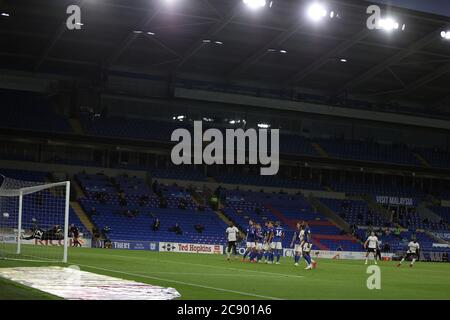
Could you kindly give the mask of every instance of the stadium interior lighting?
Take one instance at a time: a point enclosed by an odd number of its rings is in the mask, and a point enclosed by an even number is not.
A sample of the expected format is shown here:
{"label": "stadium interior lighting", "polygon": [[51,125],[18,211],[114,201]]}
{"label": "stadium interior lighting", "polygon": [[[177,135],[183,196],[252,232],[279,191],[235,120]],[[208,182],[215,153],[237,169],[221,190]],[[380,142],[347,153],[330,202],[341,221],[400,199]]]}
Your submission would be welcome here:
{"label": "stadium interior lighting", "polygon": [[258,126],[258,128],[266,129],[271,127],[271,125],[266,123],[260,123],[256,125]]}
{"label": "stadium interior lighting", "polygon": [[10,14],[5,12],[4,12],[0,14],[2,15],[0,16],[6,17],[10,17]]}
{"label": "stadium interior lighting", "polygon": [[[390,32],[388,31],[398,30],[400,27],[399,23],[392,18],[386,18],[384,19],[380,19],[379,22],[379,27],[384,30]],[[404,30],[406,27],[406,25],[403,25],[401,30]]]}
{"label": "stadium interior lighting", "polygon": [[156,34],[152,32],[147,32],[147,34],[152,36]]}
{"label": "stadium interior lighting", "polygon": [[140,30],[134,30],[133,33],[137,34],[141,34],[144,32]]}
{"label": "stadium interior lighting", "polygon": [[179,116],[175,116],[171,119],[175,120],[182,121],[187,117],[184,115],[180,115]]}
{"label": "stadium interior lighting", "polygon": [[221,41],[215,41],[214,43],[218,45],[223,45],[223,42]]}
{"label": "stadium interior lighting", "polygon": [[285,54],[287,53],[287,50],[283,50],[283,49],[279,51],[280,53]]}
{"label": "stadium interior lighting", "polygon": [[241,123],[245,124],[246,122],[246,120],[231,120],[227,123],[232,124],[239,124]]}
{"label": "stadium interior lighting", "polygon": [[348,60],[344,58],[342,58],[341,57],[340,62],[344,63],[348,62]]}
{"label": "stadium interior lighting", "polygon": [[163,2],[167,5],[173,5],[177,2],[179,1],[177,0],[163,0]]}
{"label": "stadium interior lighting", "polygon": [[443,39],[450,40],[450,31],[442,31],[441,34],[441,36]]}
{"label": "stadium interior lighting", "polygon": [[[267,1],[265,0],[243,0],[243,3],[251,9],[259,9],[264,7],[267,5]],[[270,6],[272,6],[272,3],[270,3]]]}
{"label": "stadium interior lighting", "polygon": [[203,117],[203,121],[208,122],[212,122],[215,120],[212,118]]}
{"label": "stadium interior lighting", "polygon": [[324,18],[328,15],[328,12],[324,5],[323,5],[319,3],[313,3],[308,7],[307,14],[310,19],[314,21],[318,21]]}
{"label": "stadium interior lighting", "polygon": [[203,43],[211,43],[211,40],[207,39],[205,39],[204,38]]}

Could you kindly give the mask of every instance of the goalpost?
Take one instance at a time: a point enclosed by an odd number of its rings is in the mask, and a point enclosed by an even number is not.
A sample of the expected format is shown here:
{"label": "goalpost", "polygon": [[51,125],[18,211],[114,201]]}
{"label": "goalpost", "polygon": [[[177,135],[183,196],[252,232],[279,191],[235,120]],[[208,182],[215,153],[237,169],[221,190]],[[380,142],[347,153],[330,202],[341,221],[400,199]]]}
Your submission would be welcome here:
{"label": "goalpost", "polygon": [[0,258],[9,259],[28,260],[51,261],[67,263],[70,193],[70,181],[54,183],[43,183],[26,181],[9,178],[0,175]]}

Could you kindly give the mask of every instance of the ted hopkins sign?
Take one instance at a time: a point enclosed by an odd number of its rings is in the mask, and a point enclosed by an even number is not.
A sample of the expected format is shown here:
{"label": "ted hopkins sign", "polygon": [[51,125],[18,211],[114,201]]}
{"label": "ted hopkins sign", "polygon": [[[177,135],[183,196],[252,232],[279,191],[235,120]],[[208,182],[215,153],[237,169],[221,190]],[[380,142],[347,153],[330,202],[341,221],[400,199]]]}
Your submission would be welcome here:
{"label": "ted hopkins sign", "polygon": [[159,242],[159,252],[170,252],[193,253],[216,254],[223,254],[223,245],[195,244],[183,243],[179,243]]}
{"label": "ted hopkins sign", "polygon": [[414,200],[413,198],[407,198],[392,196],[376,196],[376,202],[380,204],[395,205],[413,206],[415,205]]}

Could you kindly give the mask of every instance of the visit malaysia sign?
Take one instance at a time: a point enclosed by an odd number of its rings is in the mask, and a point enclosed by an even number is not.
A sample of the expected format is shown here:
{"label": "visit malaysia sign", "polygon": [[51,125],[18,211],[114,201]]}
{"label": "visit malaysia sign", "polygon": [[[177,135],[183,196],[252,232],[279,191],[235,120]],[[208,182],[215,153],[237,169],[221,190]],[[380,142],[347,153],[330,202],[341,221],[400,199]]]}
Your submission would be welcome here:
{"label": "visit malaysia sign", "polygon": [[378,195],[377,197],[376,195],[376,202],[380,204],[391,205],[393,205],[414,206],[415,202],[413,198],[406,197],[388,196],[382,196]]}

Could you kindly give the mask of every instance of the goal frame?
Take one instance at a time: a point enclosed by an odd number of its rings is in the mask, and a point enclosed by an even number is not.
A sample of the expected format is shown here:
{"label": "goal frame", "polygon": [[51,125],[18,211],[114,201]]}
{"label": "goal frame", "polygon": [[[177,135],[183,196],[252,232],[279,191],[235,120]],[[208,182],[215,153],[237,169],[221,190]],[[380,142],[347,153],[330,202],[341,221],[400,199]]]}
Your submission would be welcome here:
{"label": "goal frame", "polygon": [[17,237],[17,247],[16,254],[19,255],[21,254],[22,239],[21,240],[22,228],[23,202],[24,195],[29,194],[27,191],[39,191],[49,189],[55,187],[66,186],[65,201],[64,224],[64,238],[63,242],[64,248],[62,262],[67,264],[68,258],[68,231],[69,221],[70,199],[70,181],[63,181],[63,182],[44,184],[39,186],[25,187],[19,189],[19,197],[18,214]]}

